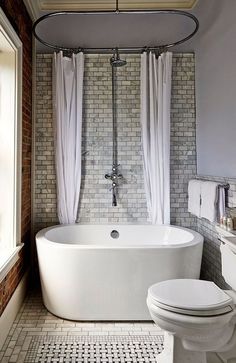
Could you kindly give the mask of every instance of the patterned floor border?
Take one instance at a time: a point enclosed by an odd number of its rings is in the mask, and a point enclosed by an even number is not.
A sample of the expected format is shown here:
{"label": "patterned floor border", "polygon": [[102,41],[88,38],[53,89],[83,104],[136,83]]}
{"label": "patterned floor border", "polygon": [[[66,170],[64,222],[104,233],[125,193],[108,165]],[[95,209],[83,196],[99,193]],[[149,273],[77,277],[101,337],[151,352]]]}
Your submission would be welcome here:
{"label": "patterned floor border", "polygon": [[140,363],[148,363],[157,362],[157,356],[163,351],[163,335],[147,336],[148,335],[128,336],[81,336],[61,336],[39,337],[33,337],[24,361],[26,363],[111,363],[129,363],[133,362]]}

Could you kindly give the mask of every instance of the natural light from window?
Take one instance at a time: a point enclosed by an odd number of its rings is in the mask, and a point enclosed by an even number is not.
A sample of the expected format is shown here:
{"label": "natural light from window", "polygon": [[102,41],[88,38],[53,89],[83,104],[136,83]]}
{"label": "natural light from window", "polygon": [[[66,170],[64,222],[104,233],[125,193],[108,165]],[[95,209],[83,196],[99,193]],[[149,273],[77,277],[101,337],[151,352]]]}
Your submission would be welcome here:
{"label": "natural light from window", "polygon": [[21,86],[21,43],[2,12],[0,14],[0,270],[6,265],[15,253],[20,242],[20,196],[21,174],[20,166],[21,162],[21,92],[19,87]]}

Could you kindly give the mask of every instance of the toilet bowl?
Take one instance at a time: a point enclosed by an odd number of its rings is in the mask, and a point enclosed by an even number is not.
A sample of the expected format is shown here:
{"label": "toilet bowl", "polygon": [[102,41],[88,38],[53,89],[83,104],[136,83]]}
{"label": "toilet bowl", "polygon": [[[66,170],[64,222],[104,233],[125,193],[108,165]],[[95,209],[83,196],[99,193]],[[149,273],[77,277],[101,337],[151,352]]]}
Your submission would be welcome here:
{"label": "toilet bowl", "polygon": [[225,278],[226,282],[231,282],[232,290],[221,290],[215,283],[208,281],[189,279],[168,280],[152,285],[148,291],[147,303],[151,316],[155,323],[165,331],[164,345],[164,349],[157,359],[157,363],[236,363],[236,256],[236,245],[228,244],[226,243],[221,245],[222,264],[222,272]]}

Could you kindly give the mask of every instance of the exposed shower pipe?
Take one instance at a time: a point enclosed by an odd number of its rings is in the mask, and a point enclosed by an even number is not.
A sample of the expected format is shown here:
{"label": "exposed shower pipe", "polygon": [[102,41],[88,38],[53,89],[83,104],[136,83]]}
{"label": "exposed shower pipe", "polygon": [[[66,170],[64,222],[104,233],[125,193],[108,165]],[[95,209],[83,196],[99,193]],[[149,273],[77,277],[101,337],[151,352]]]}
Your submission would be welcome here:
{"label": "exposed shower pipe", "polygon": [[113,167],[117,167],[118,165],[118,158],[117,151],[118,153],[117,144],[117,117],[116,98],[116,69],[114,65],[111,60],[112,78],[112,117],[113,137],[113,163],[112,161]]}
{"label": "exposed shower pipe", "polygon": [[119,173],[118,168],[119,167],[118,160],[117,136],[117,119],[116,96],[116,71],[117,67],[121,67],[128,63],[124,60],[120,59],[118,48],[116,48],[113,55],[110,59],[110,63],[112,68],[112,125],[113,141],[112,164],[112,170],[111,174],[105,174],[105,178],[112,181],[112,206],[117,206],[117,196],[118,180],[123,179],[123,175]]}
{"label": "exposed shower pipe", "polygon": [[116,10],[98,11],[67,11],[55,12],[47,14],[41,17],[34,22],[32,31],[35,37],[38,41],[44,45],[57,51],[62,51],[72,53],[77,53],[81,51],[85,53],[111,53],[114,51],[114,47],[110,48],[92,48],[80,47],[80,46],[72,48],[56,45],[49,43],[44,40],[38,35],[36,31],[38,24],[49,18],[51,18],[63,15],[96,15],[133,14],[166,14],[177,15],[189,18],[194,22],[195,28],[190,34],[183,38],[177,41],[172,43],[153,46],[147,47],[148,46],[132,47],[119,47],[119,52],[126,53],[141,53],[146,50],[157,52],[168,49],[174,46],[179,45],[185,42],[193,37],[197,32],[199,28],[199,22],[197,18],[192,14],[185,11],[179,10],[119,10],[118,0],[116,0]]}

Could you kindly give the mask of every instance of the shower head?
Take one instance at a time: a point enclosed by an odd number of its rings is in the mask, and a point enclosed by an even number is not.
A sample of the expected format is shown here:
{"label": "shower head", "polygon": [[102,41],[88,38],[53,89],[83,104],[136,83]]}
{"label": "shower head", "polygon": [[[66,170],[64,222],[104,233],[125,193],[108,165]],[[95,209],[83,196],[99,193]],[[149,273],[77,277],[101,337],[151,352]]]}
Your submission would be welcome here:
{"label": "shower head", "polygon": [[113,55],[110,59],[110,63],[112,67],[120,67],[125,65],[128,63],[124,60],[120,59],[119,52],[118,53],[118,48],[116,48]]}
{"label": "shower head", "polygon": [[110,62],[113,67],[121,67],[125,65],[126,65],[127,62],[125,60],[117,59],[112,60],[112,58]]}

